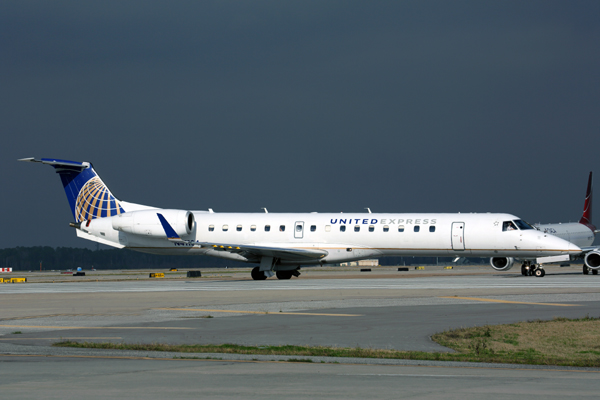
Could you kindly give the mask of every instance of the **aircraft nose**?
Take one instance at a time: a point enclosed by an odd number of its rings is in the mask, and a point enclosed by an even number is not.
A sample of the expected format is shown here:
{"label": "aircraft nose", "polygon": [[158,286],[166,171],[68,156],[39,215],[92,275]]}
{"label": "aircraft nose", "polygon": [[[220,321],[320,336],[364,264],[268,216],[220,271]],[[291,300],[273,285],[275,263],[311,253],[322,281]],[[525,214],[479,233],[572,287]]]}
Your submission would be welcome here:
{"label": "aircraft nose", "polygon": [[582,250],[578,246],[571,242],[561,238],[548,236],[552,239],[551,245],[556,249],[560,249],[562,254],[579,254]]}
{"label": "aircraft nose", "polygon": [[569,242],[569,245],[568,252],[572,254],[577,254],[582,252],[582,249],[576,245],[571,242]]}

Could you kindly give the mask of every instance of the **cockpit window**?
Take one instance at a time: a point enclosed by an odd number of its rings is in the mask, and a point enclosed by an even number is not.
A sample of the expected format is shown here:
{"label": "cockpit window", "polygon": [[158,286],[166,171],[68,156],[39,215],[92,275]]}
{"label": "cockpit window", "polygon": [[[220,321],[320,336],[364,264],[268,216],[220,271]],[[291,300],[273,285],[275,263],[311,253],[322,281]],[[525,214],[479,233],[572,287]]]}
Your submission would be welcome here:
{"label": "cockpit window", "polygon": [[503,224],[503,231],[512,231],[517,230],[517,228],[513,222],[514,221],[504,221]]}
{"label": "cockpit window", "polygon": [[536,229],[528,223],[522,220],[514,220],[514,222],[518,227],[518,228],[522,230],[525,230]]}

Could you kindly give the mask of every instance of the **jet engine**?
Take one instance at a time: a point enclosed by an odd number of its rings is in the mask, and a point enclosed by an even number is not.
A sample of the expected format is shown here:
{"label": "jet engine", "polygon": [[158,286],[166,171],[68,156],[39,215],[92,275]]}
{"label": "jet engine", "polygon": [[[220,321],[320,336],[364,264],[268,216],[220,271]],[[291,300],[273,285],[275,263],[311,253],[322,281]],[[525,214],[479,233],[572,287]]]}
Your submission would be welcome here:
{"label": "jet engine", "polygon": [[597,250],[589,252],[585,255],[584,261],[585,265],[589,268],[593,270],[600,270],[600,252]]}
{"label": "jet engine", "polygon": [[170,210],[154,209],[152,210],[147,210],[128,212],[112,217],[112,225],[113,229],[124,232],[137,235],[141,235],[159,238],[166,238],[167,236],[157,214],[162,214],[174,231],[180,236],[189,235],[194,230],[195,224],[194,214],[189,211],[181,210]]}
{"label": "jet engine", "polygon": [[509,270],[513,267],[514,263],[514,258],[510,257],[494,257],[490,258],[490,263],[493,269],[497,270],[498,271],[507,271]]}

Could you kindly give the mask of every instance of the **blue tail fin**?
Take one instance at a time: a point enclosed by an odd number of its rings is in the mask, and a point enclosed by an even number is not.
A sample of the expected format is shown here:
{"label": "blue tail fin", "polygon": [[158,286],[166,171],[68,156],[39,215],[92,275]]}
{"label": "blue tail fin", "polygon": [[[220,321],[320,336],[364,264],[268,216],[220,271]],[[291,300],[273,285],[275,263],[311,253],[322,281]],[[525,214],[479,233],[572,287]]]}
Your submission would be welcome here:
{"label": "blue tail fin", "polygon": [[79,222],[121,214],[125,212],[120,203],[112,194],[94,170],[91,164],[87,162],[79,162],[63,160],[42,158],[40,161],[33,158],[26,158],[18,161],[37,162],[53,166],[60,176],[75,220]]}

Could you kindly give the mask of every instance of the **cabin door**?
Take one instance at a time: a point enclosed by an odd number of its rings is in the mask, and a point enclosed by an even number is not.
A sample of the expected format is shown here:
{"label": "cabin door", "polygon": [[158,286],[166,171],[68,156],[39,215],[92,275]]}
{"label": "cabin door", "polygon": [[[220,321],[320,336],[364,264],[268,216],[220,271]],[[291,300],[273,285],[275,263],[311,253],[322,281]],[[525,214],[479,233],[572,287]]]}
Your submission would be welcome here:
{"label": "cabin door", "polygon": [[465,251],[464,238],[464,222],[453,222],[452,225],[452,239],[451,237],[452,243],[452,249],[456,251]]}

